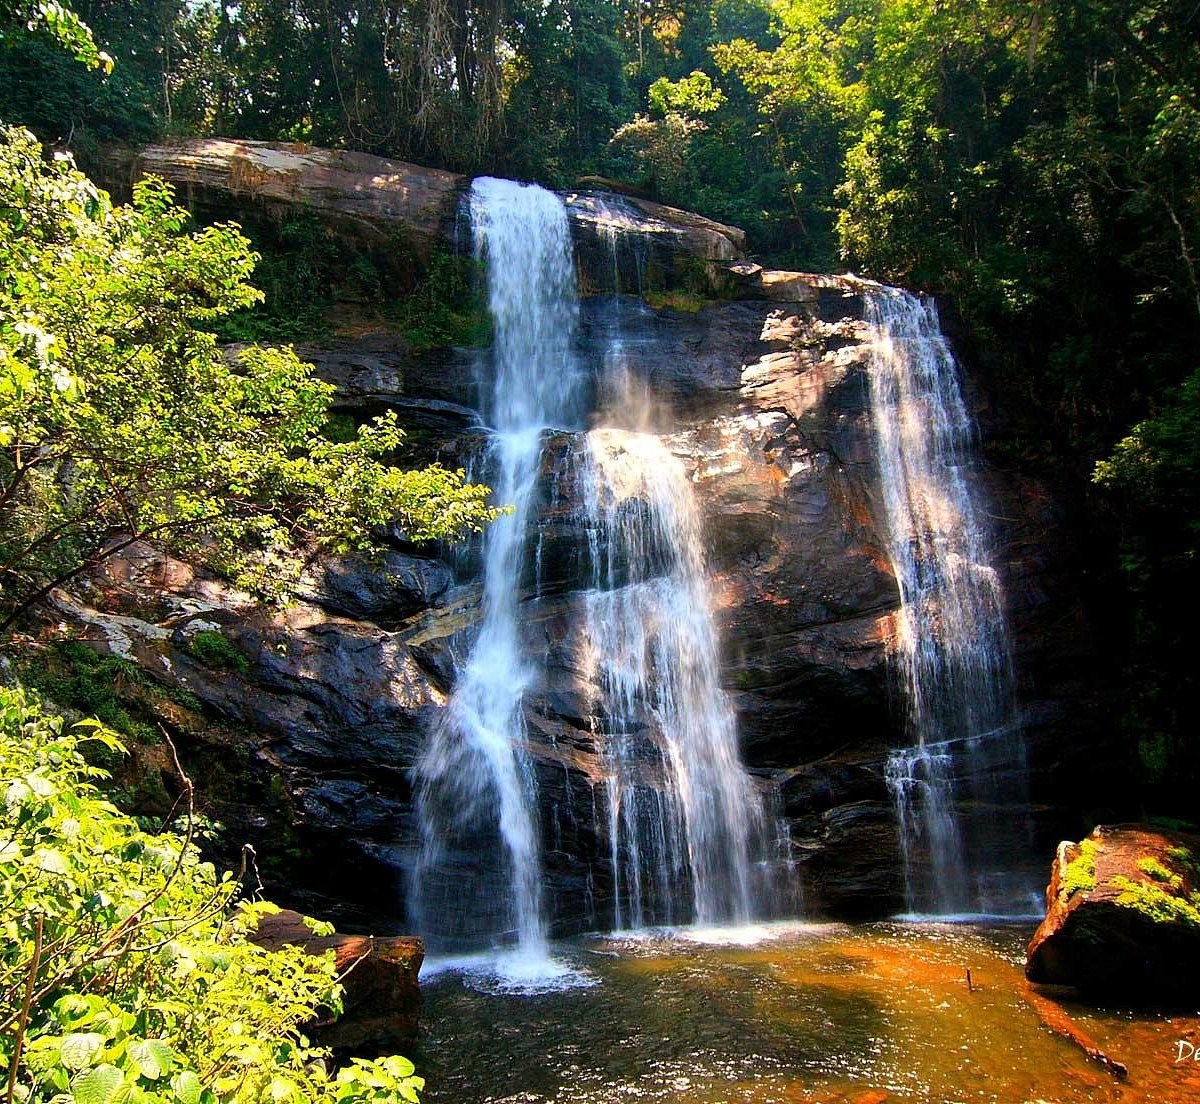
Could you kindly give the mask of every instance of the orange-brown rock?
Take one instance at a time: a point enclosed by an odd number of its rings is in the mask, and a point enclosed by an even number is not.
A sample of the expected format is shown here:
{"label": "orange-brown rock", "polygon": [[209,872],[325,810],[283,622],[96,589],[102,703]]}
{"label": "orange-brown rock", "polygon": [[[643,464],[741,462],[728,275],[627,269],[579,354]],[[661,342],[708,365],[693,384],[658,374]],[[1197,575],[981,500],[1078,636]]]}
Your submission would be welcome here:
{"label": "orange-brown rock", "polygon": [[1099,826],[1081,843],[1060,843],[1047,892],[1047,915],[1030,942],[1025,973],[1032,982],[1073,986],[1090,996],[1128,1000],[1195,999],[1200,983],[1200,837],[1143,825]]}
{"label": "orange-brown rock", "polygon": [[270,951],[293,943],[316,955],[333,949],[337,970],[345,989],[343,1013],[337,1019],[314,1024],[316,1036],[322,1044],[342,1050],[388,1049],[409,1042],[415,1035],[422,1003],[417,977],[424,958],[423,940],[415,937],[379,937],[336,933],[330,936],[315,935],[298,912],[286,910],[264,916],[251,940]]}

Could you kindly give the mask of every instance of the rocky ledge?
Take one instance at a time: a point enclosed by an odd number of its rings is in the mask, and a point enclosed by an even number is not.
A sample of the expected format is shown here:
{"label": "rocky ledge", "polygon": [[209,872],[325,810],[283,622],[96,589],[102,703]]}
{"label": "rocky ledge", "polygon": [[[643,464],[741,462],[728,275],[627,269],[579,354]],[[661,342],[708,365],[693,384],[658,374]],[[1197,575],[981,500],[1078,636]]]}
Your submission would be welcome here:
{"label": "rocky ledge", "polygon": [[[152,174],[174,185],[181,201],[219,213],[244,208],[314,212],[343,235],[376,246],[398,236],[419,254],[427,254],[438,241],[455,242],[460,200],[470,183],[470,177],[352,151],[323,149],[302,144],[216,138],[177,138],[137,149],[113,145],[105,149],[99,165],[100,183],[122,194],[141,178]],[[601,287],[610,278],[612,263],[607,250],[614,234],[639,233],[646,244],[639,275],[667,283],[698,274],[707,283],[718,277],[710,262],[727,263],[737,258],[746,244],[743,230],[641,198],[594,191],[561,192],[579,242],[588,244],[581,257]],[[696,263],[697,273],[686,272],[688,260]]]}
{"label": "rocky ledge", "polygon": [[1089,997],[1133,1001],[1186,1000],[1193,1003],[1200,988],[1200,836],[1143,825],[1099,826],[1080,843],[1060,843],[1047,892],[1047,914],[1029,946],[1025,975],[1033,982],[1073,986]]}

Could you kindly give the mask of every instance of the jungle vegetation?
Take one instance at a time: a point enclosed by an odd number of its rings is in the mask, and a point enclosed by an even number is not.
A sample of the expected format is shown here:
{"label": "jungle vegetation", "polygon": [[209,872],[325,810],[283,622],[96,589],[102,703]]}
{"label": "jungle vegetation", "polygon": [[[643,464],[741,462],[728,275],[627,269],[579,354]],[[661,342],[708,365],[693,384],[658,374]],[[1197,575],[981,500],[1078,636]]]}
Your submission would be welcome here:
{"label": "jungle vegetation", "polygon": [[[468,172],[494,172],[563,187],[592,174],[748,229],[754,254],[776,266],[850,270],[940,296],[953,336],[990,388],[992,461],[1035,471],[1055,484],[1087,537],[1087,571],[1121,732],[1139,751],[1154,803],[1184,806],[1200,775],[1198,693],[1190,645],[1198,590],[1200,326],[1200,11],[1192,0],[432,0],[81,0],[73,16],[63,5],[10,0],[0,9],[0,119],[29,128],[46,144],[71,149],[84,168],[106,142],[141,143],[171,134],[224,135],[350,147]],[[266,283],[293,281],[320,307],[321,247],[303,236],[281,262],[263,245]],[[270,306],[249,332],[271,332]],[[451,328],[478,326],[448,312]],[[244,312],[225,325],[245,332]]]}
{"label": "jungle vegetation", "polygon": [[[1200,691],[1194,659],[1200,560],[1200,4],[1190,0],[83,0],[0,0],[0,578],[5,626],[52,587],[99,561],[121,533],[163,540],[269,596],[310,548],[367,548],[379,523],[397,513],[414,537],[455,537],[488,521],[481,490],[438,468],[409,473],[390,465],[401,429],[385,418],[348,435],[327,433],[329,392],[289,350],[255,346],[230,363],[216,336],[256,307],[255,262],[276,285],[291,280],[288,258],[262,257],[237,226],[195,226],[162,184],[144,183],[126,204],[114,203],[84,175],[106,143],[142,143],[171,135],[224,135],[348,147],[462,171],[499,173],[563,187],[592,175],[748,229],[754,255],[777,266],[850,270],[940,296],[948,325],[988,390],[990,460],[1046,478],[1076,516],[1114,725],[1142,760],[1145,810],[1192,818],[1200,774]],[[406,1064],[328,1077],[297,1026],[336,995],[327,969],[287,958],[267,967],[249,949],[229,885],[197,859],[188,836],[151,836],[102,801],[75,735],[21,693],[4,691],[1,871],[14,911],[0,964],[0,1006],[11,1076],[0,1100],[356,1100],[416,1091]],[[196,1021],[180,1008],[177,985],[200,981],[226,1003],[250,990],[280,1043],[269,1052],[240,1057],[227,1022]],[[121,857],[113,868],[94,863],[73,842],[85,831]],[[435,316],[442,274],[417,285],[422,317]],[[319,263],[305,268],[304,296],[323,296]],[[101,929],[122,932],[119,946],[94,942]],[[30,880],[29,861],[54,877]]]}

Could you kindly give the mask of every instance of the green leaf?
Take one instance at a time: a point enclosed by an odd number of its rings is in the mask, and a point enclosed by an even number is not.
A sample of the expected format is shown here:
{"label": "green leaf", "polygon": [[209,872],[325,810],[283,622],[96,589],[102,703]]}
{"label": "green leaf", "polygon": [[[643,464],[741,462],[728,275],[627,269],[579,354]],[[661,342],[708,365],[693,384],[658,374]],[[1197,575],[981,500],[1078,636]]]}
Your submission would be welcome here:
{"label": "green leaf", "polygon": [[71,1087],[72,1097],[76,1104],[110,1104],[114,1099],[124,1080],[121,1070],[114,1066],[106,1064],[94,1068],[74,1080]]}
{"label": "green leaf", "polygon": [[131,1043],[128,1049],[129,1056],[143,1076],[151,1080],[156,1080],[166,1075],[170,1070],[174,1061],[172,1049],[160,1040],[154,1039],[143,1039]]}
{"label": "green leaf", "polygon": [[35,859],[38,869],[46,873],[61,874],[66,874],[70,868],[66,859],[57,851],[50,849],[39,849],[35,854]]}
{"label": "green leaf", "polygon": [[94,1057],[104,1045],[105,1039],[103,1035],[93,1032],[68,1034],[62,1041],[60,1048],[60,1057],[63,1065],[72,1070],[80,1070],[90,1065]]}
{"label": "green leaf", "polygon": [[202,1086],[199,1078],[196,1073],[191,1070],[183,1070],[172,1079],[171,1085],[177,1101],[181,1104],[199,1104],[202,1093]]}

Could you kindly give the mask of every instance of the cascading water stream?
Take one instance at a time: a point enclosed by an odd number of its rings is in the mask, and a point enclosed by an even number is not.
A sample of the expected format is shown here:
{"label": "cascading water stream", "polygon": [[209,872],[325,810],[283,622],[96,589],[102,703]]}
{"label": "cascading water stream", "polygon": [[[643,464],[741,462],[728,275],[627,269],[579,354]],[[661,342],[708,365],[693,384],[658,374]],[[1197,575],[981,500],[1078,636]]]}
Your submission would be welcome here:
{"label": "cascading water stream", "polygon": [[[583,378],[573,356],[578,316],[572,250],[565,207],[551,192],[506,181],[482,179],[473,184],[470,208],[476,252],[485,266],[494,330],[487,467],[497,501],[512,507],[485,535],[481,619],[442,719],[417,767],[423,848],[415,872],[417,921],[433,946],[446,950],[516,942],[519,961],[506,960],[505,976],[544,980],[550,976],[539,830],[552,809],[539,810],[525,714],[534,691],[546,691],[550,660],[523,629],[527,599],[541,599],[541,554],[531,535],[560,504],[539,499],[539,483],[575,479],[582,503],[578,520],[591,569],[586,588],[571,595],[581,649],[577,658],[590,717],[603,797],[588,837],[608,837],[616,925],[744,923],[753,918],[769,876],[770,845],[762,795],[740,763],[735,720],[719,682],[719,655],[698,511],[682,463],[650,429],[646,402],[636,402],[636,358],[627,354],[618,295],[604,328],[606,354],[598,382],[609,426],[578,435],[568,471],[543,472],[545,431],[580,425]],[[616,234],[611,235],[614,284],[620,281]]]}
{"label": "cascading water stream", "polygon": [[662,419],[639,372],[637,341],[630,342],[625,322],[636,322],[642,302],[621,297],[622,272],[630,271],[640,283],[646,244],[619,202],[599,202],[613,282],[611,301],[601,307],[605,355],[598,384],[602,402],[599,423],[578,446],[584,527],[590,536],[591,587],[584,595],[582,667],[594,694],[588,712],[605,767],[604,788],[615,927],[641,928],[654,924],[746,924],[770,903],[770,851],[763,797],[741,764],[734,713],[720,685],[719,648],[698,506],[682,463],[653,430]]}
{"label": "cascading water stream", "polygon": [[585,669],[598,692],[591,715],[605,759],[609,846],[613,873],[616,927],[643,927],[650,923],[744,924],[754,917],[757,903],[755,859],[764,856],[766,831],[762,800],[740,761],[734,715],[720,687],[718,650],[697,508],[681,463],[657,436],[645,432],[600,427],[587,435],[585,512],[593,538],[593,588],[585,596]]}
{"label": "cascading water stream", "polygon": [[[990,563],[990,539],[967,479],[972,458],[974,429],[960,390],[956,363],[942,334],[934,304],[898,289],[865,285],[866,318],[874,333],[869,374],[871,405],[890,555],[900,592],[898,650],[907,694],[913,746],[893,753],[887,765],[888,781],[898,812],[909,910],[947,914],[974,911],[1008,911],[1027,903],[996,868],[1019,835],[1028,834],[1024,746],[1014,702],[1012,665],[999,578]],[[958,811],[968,797],[966,816]]]}
{"label": "cascading water stream", "polygon": [[[419,868],[424,929],[437,941],[440,934],[469,939],[514,935],[521,953],[532,960],[545,956],[546,933],[543,912],[535,791],[525,752],[524,694],[534,674],[522,646],[519,604],[529,528],[534,509],[544,430],[578,419],[580,376],[572,359],[577,312],[571,239],[564,205],[552,192],[503,180],[482,177],[472,184],[470,209],[476,252],[486,266],[488,299],[494,324],[493,387],[486,414],[492,433],[488,459],[497,501],[512,508],[485,533],[481,626],[440,725],[418,767],[424,849]],[[446,875],[455,841],[475,851],[492,832],[496,837],[490,872],[467,867],[469,880]],[[473,930],[461,931],[464,918],[471,918]]]}

